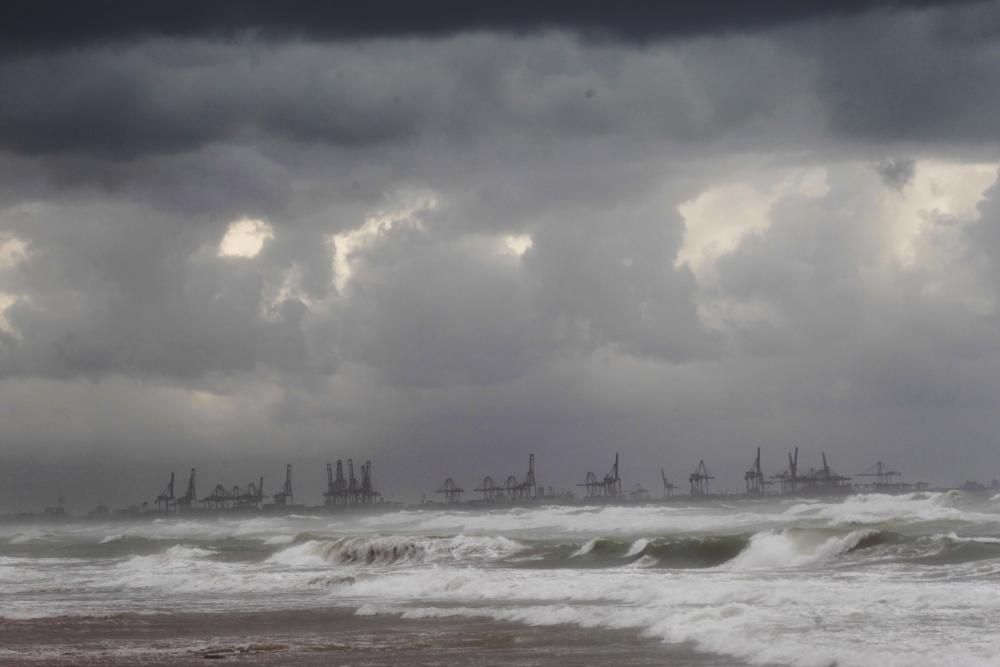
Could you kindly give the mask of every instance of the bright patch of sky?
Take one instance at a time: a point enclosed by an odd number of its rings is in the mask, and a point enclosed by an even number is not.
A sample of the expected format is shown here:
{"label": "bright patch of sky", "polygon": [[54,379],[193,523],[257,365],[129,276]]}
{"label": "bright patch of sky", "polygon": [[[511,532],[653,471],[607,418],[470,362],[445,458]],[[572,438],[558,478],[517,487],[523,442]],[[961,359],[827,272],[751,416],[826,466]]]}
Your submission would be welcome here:
{"label": "bright patch of sky", "polygon": [[220,243],[218,251],[219,256],[233,256],[251,258],[256,256],[261,250],[264,244],[274,236],[272,226],[260,219],[242,218],[231,223],[226,234]]}

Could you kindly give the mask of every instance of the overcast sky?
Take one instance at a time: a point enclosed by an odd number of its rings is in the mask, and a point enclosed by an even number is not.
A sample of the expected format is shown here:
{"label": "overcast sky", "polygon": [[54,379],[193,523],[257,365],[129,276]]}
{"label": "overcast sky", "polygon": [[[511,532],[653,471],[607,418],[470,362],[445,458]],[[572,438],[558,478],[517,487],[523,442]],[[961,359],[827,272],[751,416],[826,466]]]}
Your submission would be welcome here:
{"label": "overcast sky", "polygon": [[138,4],[106,1],[63,7],[15,3],[0,16],[0,498],[0,510],[50,504],[60,492],[80,507],[150,501],[170,476],[197,465],[202,491],[263,476],[271,493],[286,461],[294,463],[301,501],[319,502],[326,460],[373,459],[376,483],[390,498],[415,499],[450,475],[470,490],[485,476],[523,475],[528,452],[537,453],[539,482],[564,488],[606,468],[620,450],[625,487],[659,488],[659,467],[680,484],[703,458],[724,487],[737,489],[758,445],[767,475],[779,472],[786,450],[800,445],[804,467],[816,466],[824,449],[839,473],[856,473],[880,459],[915,479],[945,484],[1000,476],[1000,4],[931,2],[743,3],[734,11],[712,1],[691,9],[610,13],[585,3],[508,3],[488,11],[448,2],[336,12],[329,7],[248,2]]}

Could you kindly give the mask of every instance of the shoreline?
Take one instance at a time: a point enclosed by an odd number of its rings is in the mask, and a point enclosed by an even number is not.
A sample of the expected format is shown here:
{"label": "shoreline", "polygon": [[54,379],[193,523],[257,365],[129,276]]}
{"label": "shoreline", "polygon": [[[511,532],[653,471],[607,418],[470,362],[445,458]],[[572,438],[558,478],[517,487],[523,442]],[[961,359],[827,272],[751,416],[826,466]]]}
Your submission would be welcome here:
{"label": "shoreline", "polygon": [[482,618],[402,619],[398,615],[356,616],[354,608],[340,607],[306,610],[179,614],[113,614],[106,617],[61,617],[20,620],[0,619],[0,665],[203,665],[212,663],[309,667],[334,664],[371,665],[491,665],[520,666],[548,664],[582,667],[598,663],[635,667],[740,667],[745,664],[735,659],[697,652],[689,645],[671,645],[629,630],[583,628],[572,625],[533,626]]}

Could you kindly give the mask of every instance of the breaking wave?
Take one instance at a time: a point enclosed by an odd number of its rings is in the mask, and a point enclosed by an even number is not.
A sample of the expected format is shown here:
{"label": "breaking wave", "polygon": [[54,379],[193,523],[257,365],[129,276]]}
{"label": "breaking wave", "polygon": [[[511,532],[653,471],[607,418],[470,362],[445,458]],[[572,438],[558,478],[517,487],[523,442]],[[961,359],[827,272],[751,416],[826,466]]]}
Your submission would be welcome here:
{"label": "breaking wave", "polygon": [[526,547],[520,543],[504,537],[469,537],[460,535],[449,538],[412,537],[406,536],[364,537],[346,537],[326,540],[310,539],[277,552],[269,558],[268,562],[292,566],[353,565],[387,565],[449,561],[454,562],[469,561],[481,563],[500,560],[521,551]]}
{"label": "breaking wave", "polygon": [[856,549],[874,546],[887,539],[888,534],[870,529],[853,530],[846,534],[823,536],[812,532],[787,530],[781,531],[771,531],[755,534],[745,549],[727,563],[728,567],[735,569],[749,569],[783,567],[797,567],[831,559]]}
{"label": "breaking wave", "polygon": [[651,541],[645,538],[641,538],[633,542],[625,556],[627,558],[641,555]]}
{"label": "breaking wave", "polygon": [[[902,548],[916,543],[893,532],[868,529],[848,531],[797,529],[764,531],[753,534],[674,538],[641,538],[631,542],[605,537],[593,538],[580,545],[566,545],[552,549],[520,566],[533,568],[558,567],[580,568],[619,567],[630,564],[645,568],[651,567],[680,569],[724,567],[741,569],[796,567],[833,559],[846,554],[861,556],[914,556],[914,549],[907,551]],[[939,547],[925,544],[918,552],[922,555],[936,554]]]}
{"label": "breaking wave", "polygon": [[184,545],[174,545],[156,554],[145,556],[134,556],[128,559],[126,563],[142,566],[148,566],[165,567],[188,564],[190,561],[210,557],[216,554],[214,550]]}
{"label": "breaking wave", "polygon": [[926,524],[1000,526],[1000,516],[994,511],[979,511],[986,508],[981,502],[958,491],[941,492],[923,492],[898,495],[876,494],[864,494],[848,496],[840,502],[801,501],[786,509],[783,515],[786,520],[806,521],[828,527],[866,526],[899,527],[912,527]]}
{"label": "breaking wave", "polygon": [[589,628],[621,628],[750,663],[822,667],[1000,665],[1000,637],[988,630],[1000,623],[1000,510],[996,503],[958,493],[925,493],[896,496],[871,495],[832,499],[769,499],[728,505],[712,500],[631,507],[540,507],[471,512],[426,509],[375,516],[260,517],[249,519],[182,517],[144,522],[91,522],[62,526],[0,525],[0,615],[10,618],[175,610],[179,613],[350,607],[362,614],[396,614],[411,618],[479,616],[536,625],[570,623]]}
{"label": "breaking wave", "polygon": [[750,535],[732,535],[678,538],[640,538],[631,542],[605,537],[593,538],[566,555],[560,555],[560,550],[565,551],[566,547],[553,549],[540,561],[533,561],[530,565],[536,567],[552,566],[581,567],[616,567],[631,562],[641,562],[643,567],[692,568],[717,566],[735,557],[750,543]]}
{"label": "breaking wave", "polygon": [[485,565],[523,569],[595,569],[629,567],[675,569],[723,568],[733,570],[796,568],[828,561],[860,566],[888,561],[918,563],[957,563],[1000,557],[1000,537],[960,537],[954,534],[929,537],[909,537],[889,531],[861,528],[848,531],[828,529],[791,529],[762,531],[754,534],[670,538],[640,538],[630,542],[611,537],[594,537],[582,543],[554,543],[511,540],[504,537],[459,536],[447,537],[382,536],[376,537],[355,536],[326,539],[313,535],[301,535],[293,544],[274,553],[265,562],[272,565],[296,567],[420,565],[427,563]]}

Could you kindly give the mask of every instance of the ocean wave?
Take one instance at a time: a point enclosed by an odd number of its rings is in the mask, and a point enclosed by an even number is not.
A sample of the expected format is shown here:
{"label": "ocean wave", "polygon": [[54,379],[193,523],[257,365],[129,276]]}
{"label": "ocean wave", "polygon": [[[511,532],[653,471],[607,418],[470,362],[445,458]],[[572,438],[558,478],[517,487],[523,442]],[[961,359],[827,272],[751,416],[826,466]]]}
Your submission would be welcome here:
{"label": "ocean wave", "polygon": [[[999,664],[1000,638],[982,629],[1000,614],[1000,600],[978,581],[938,583],[879,575],[841,578],[834,583],[810,569],[794,570],[781,577],[762,577],[752,570],[684,571],[661,577],[654,571],[643,572],[559,570],[540,577],[511,576],[509,569],[474,569],[450,572],[407,570],[350,584],[350,595],[360,600],[360,615],[397,614],[405,618],[482,617],[541,626],[572,624],[584,627],[629,628],[671,643],[688,643],[705,652],[726,655],[755,664],[779,664],[803,667],[869,667],[874,664],[895,667],[928,667],[947,664],[975,667]],[[916,620],[914,615],[933,620],[930,626]],[[887,616],[908,621],[883,623]]]}
{"label": "ocean wave", "polygon": [[[396,615],[404,619],[483,618],[542,627],[569,624],[590,628],[634,629],[672,643],[688,643],[704,653],[731,656],[751,664],[802,667],[870,667],[877,664],[887,667],[936,667],[947,664],[968,667],[994,667],[1000,660],[1000,641],[994,636],[980,634],[973,642],[944,646],[933,632],[921,637],[919,629],[903,630],[892,637],[873,638],[853,633],[848,640],[839,628],[833,633],[815,622],[808,625],[789,615],[783,627],[772,609],[743,602],[730,602],[707,609],[699,605],[697,612],[657,607],[604,606],[572,604],[551,604],[498,607],[468,606],[402,606],[367,604],[358,609],[358,616]],[[890,643],[891,639],[903,640],[897,644]]]}
{"label": "ocean wave", "polygon": [[923,524],[984,525],[1000,525],[1000,514],[958,491],[941,492],[922,492],[896,495],[878,494],[861,494],[849,496],[838,502],[799,502],[784,510],[784,518],[789,522],[806,520],[834,527],[866,525],[871,526],[912,526]]}
{"label": "ocean wave", "polygon": [[[3,615],[98,613],[100,609],[189,613],[350,605],[363,614],[395,613],[415,617],[480,616],[537,625],[572,623],[587,627],[622,628],[751,663],[813,667],[977,665],[1000,665],[1000,639],[988,630],[1000,622],[1000,598],[995,594],[1000,565],[1000,526],[968,519],[989,506],[954,493],[904,496],[748,503],[756,517],[749,527],[707,502],[701,507],[635,508],[638,518],[632,525],[621,507],[610,513],[586,508],[522,509],[477,521],[522,523],[530,528],[484,535],[447,533],[413,534],[432,511],[396,533],[372,535],[373,525],[325,520],[210,522],[164,521],[165,534],[133,523],[107,523],[60,529],[55,545],[37,543],[0,547],[33,556],[0,557],[0,598],[13,601]],[[66,562],[34,554],[85,553],[93,555]],[[939,512],[957,512],[963,519],[919,523]],[[569,526],[550,531],[537,528],[562,517]],[[844,519],[862,513],[872,520],[856,525]],[[685,526],[681,532],[657,526]],[[623,523],[604,531],[613,519]]]}
{"label": "ocean wave", "polygon": [[600,538],[593,538],[586,542],[570,555],[570,558],[574,558],[586,555],[592,553],[600,544],[609,544],[618,545],[619,543]]}
{"label": "ocean wave", "polygon": [[880,530],[860,529],[842,535],[819,536],[815,533],[804,531],[771,531],[755,534],[745,549],[725,564],[728,568],[739,569],[750,569],[784,567],[797,567],[831,559],[856,549],[864,543],[869,547],[884,535]]}
{"label": "ocean wave", "polygon": [[34,531],[35,532],[20,532],[16,533],[8,539],[8,544],[15,545],[20,545],[34,543],[51,543],[55,538],[53,534]]}
{"label": "ocean wave", "polygon": [[641,555],[650,543],[650,540],[645,538],[641,538],[634,541],[625,554],[625,558],[628,558]]}
{"label": "ocean wave", "polygon": [[151,555],[141,556],[134,556],[128,559],[127,563],[143,566],[150,566],[167,567],[177,565],[187,565],[193,560],[203,559],[217,554],[216,550],[186,545],[173,545],[160,552]]}
{"label": "ocean wave", "polygon": [[920,547],[909,551],[898,560],[923,565],[949,565],[972,564],[987,560],[1000,560],[1000,538],[988,536],[961,536],[951,533],[919,538],[913,541]]}
{"label": "ocean wave", "polygon": [[368,537],[346,537],[325,540],[311,539],[291,546],[276,553],[269,558],[268,562],[291,566],[356,565],[391,565],[448,561],[453,562],[486,562],[499,560],[524,550],[524,545],[504,537],[469,537],[461,535],[449,538],[441,538],[398,536]]}
{"label": "ocean wave", "polygon": [[969,536],[967,537],[959,536],[953,532],[941,537],[955,542],[968,543],[975,543],[995,545],[1000,545],[1000,537],[980,536]]}
{"label": "ocean wave", "polygon": [[[763,531],[755,534],[717,535],[690,537],[641,538],[630,543],[610,537],[595,537],[580,545],[567,545],[542,551],[542,555],[525,563],[525,567],[563,567],[574,568],[619,567],[641,561],[643,567],[677,568],[682,569],[719,567],[742,568],[771,568],[796,567],[833,559],[846,554],[856,554],[907,542],[907,538],[891,532],[869,529],[858,529],[846,532],[828,529],[786,529]],[[930,547],[924,547],[923,554],[933,551]]]}
{"label": "ocean wave", "polygon": [[[545,551],[545,557],[539,562],[532,562],[532,566],[567,567],[618,567],[641,560],[644,567],[685,568],[714,567],[737,556],[750,542],[750,535],[729,535],[725,536],[642,538],[630,542],[608,537],[593,538],[579,546],[571,545]],[[559,552],[576,548],[566,556]]]}
{"label": "ocean wave", "polygon": [[527,508],[508,508],[483,511],[417,510],[399,512],[364,518],[361,525],[382,532],[413,532],[437,534],[510,534],[518,537],[563,536],[586,534],[620,535],[684,533],[749,529],[771,519],[748,504],[744,512],[735,512],[710,503],[687,505],[680,502],[670,505],[628,506],[546,506]]}
{"label": "ocean wave", "polygon": [[467,511],[443,509],[419,509],[366,517],[360,520],[358,526],[382,533],[395,533],[507,535],[518,538],[600,536],[634,540],[648,535],[692,535],[750,533],[769,529],[798,528],[842,528],[865,527],[890,530],[931,525],[939,529],[966,526],[1000,526],[1000,514],[995,503],[955,492],[924,492],[895,495],[879,494],[860,494],[834,498],[799,498],[777,497],[739,503],[711,501],[693,502],[680,499],[668,503],[642,506],[548,506]]}

